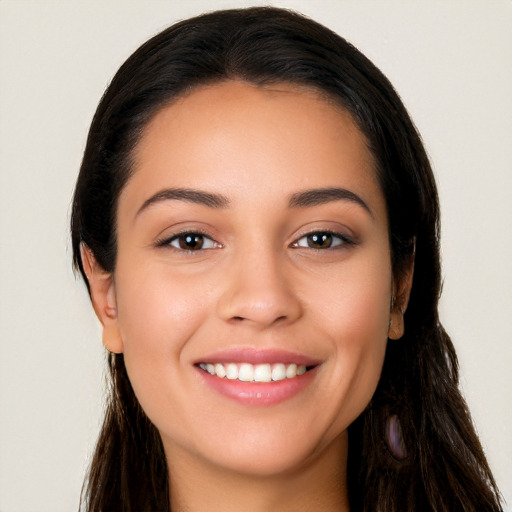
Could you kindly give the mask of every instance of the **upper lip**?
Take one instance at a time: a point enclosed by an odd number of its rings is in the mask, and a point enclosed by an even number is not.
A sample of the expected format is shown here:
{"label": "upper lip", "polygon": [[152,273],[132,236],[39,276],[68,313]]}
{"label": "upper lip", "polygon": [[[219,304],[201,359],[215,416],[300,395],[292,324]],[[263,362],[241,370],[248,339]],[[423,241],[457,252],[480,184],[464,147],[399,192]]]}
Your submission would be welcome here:
{"label": "upper lip", "polygon": [[216,351],[203,357],[195,362],[195,364],[204,363],[240,363],[261,364],[268,363],[270,364],[279,363],[303,365],[309,367],[318,365],[321,361],[304,354],[288,350],[270,348],[266,349],[262,348],[242,347],[240,348],[229,348]]}

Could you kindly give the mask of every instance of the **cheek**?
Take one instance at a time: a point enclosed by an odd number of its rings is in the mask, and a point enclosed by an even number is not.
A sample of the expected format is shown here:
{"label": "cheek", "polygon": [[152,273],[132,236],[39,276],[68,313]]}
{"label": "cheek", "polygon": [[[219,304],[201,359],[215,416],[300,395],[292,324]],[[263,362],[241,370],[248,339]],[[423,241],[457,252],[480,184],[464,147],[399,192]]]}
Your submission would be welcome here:
{"label": "cheek", "polygon": [[353,262],[353,264],[345,266],[336,276],[332,275],[324,280],[325,284],[320,288],[310,289],[310,309],[316,310],[321,321],[334,334],[340,349],[353,346],[363,349],[368,345],[382,338],[386,339],[389,321],[391,290],[391,272],[388,258],[377,257],[387,253],[380,250],[375,257]]}
{"label": "cheek", "polygon": [[[355,378],[364,374],[372,387],[380,375],[386,343],[389,320],[389,295],[385,293],[380,294],[368,293],[363,288],[353,293],[347,294],[336,303],[331,306],[323,320],[331,333],[331,340],[336,357],[336,362],[340,368],[344,369],[345,376],[354,375]],[[339,375],[342,381],[346,377]]]}
{"label": "cheek", "polygon": [[195,328],[202,319],[208,306],[208,295],[202,292],[209,287],[201,285],[201,276],[192,276],[174,271],[169,262],[156,260],[147,262],[144,257],[131,262],[128,258],[126,262],[119,262],[116,273],[116,294],[118,319],[126,349],[129,350],[139,345],[154,346],[161,344],[174,350],[176,344],[180,344],[188,332]]}
{"label": "cheek", "polygon": [[366,273],[355,270],[339,278],[336,288],[331,288],[323,302],[323,307],[317,309],[317,324],[330,341],[333,357],[329,362],[331,389],[336,390],[327,400],[332,400],[336,405],[332,410],[334,431],[343,430],[359,416],[371,399],[379,381],[385,354],[389,321],[389,310],[391,287],[391,274],[388,266],[382,263],[370,266]]}
{"label": "cheek", "polygon": [[122,275],[130,275],[129,279],[116,281],[117,306],[119,327],[124,346],[124,358],[129,377],[136,394],[144,408],[151,409],[153,403],[167,384],[172,387],[178,378],[179,369],[187,343],[208,317],[209,303],[207,296],[197,292],[197,288],[185,277],[167,276],[161,267],[146,268],[139,266],[136,273],[118,273]]}

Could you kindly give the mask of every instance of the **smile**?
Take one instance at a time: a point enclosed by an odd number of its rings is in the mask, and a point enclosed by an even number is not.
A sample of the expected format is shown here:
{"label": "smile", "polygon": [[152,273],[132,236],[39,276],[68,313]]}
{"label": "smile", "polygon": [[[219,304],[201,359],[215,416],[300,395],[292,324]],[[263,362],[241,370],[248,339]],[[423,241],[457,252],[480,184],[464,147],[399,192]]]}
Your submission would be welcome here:
{"label": "smile", "polygon": [[322,361],[301,353],[273,348],[260,349],[249,347],[235,347],[213,352],[194,362],[194,366],[202,382],[213,391],[245,406],[267,406],[276,405],[299,395],[314,382],[319,372]]}
{"label": "smile", "polygon": [[263,364],[253,364],[245,362],[241,363],[200,363],[198,366],[203,370],[211,375],[224,379],[233,380],[237,380],[243,382],[258,382],[267,383],[281,381],[288,379],[293,379],[304,374],[309,369],[304,365],[277,363],[271,364],[267,363]]}

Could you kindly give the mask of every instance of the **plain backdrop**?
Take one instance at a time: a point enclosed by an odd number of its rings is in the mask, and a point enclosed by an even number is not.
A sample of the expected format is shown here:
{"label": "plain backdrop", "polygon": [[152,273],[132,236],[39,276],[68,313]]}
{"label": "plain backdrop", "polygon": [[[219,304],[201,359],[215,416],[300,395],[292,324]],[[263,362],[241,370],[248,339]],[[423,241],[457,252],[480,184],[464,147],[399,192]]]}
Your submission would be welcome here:
{"label": "plain backdrop", "polygon": [[[0,0],[0,493],[0,512],[60,512],[76,510],[83,476],[97,434],[102,405],[104,356],[99,328],[83,285],[72,273],[68,231],[70,201],[90,121],[101,94],[120,64],[147,38],[177,20],[211,9],[254,5],[261,2],[221,0],[155,1],[54,1]],[[444,280],[441,317],[458,350],[462,371],[461,385],[501,490],[512,504],[512,2],[508,0],[454,1],[397,1],[290,0],[265,3],[297,9],[322,22],[354,43],[384,71],[398,90],[424,138],[438,180],[442,209],[442,245]]]}

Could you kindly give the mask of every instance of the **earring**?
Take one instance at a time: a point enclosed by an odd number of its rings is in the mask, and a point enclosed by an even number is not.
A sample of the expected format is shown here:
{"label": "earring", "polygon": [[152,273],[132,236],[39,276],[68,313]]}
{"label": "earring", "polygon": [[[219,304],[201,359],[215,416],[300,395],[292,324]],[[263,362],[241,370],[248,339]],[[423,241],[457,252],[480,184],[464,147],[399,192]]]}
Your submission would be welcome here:
{"label": "earring", "polygon": [[407,459],[408,454],[404,439],[400,421],[396,414],[391,414],[386,418],[385,435],[385,442],[388,450],[392,457],[401,462]]}

